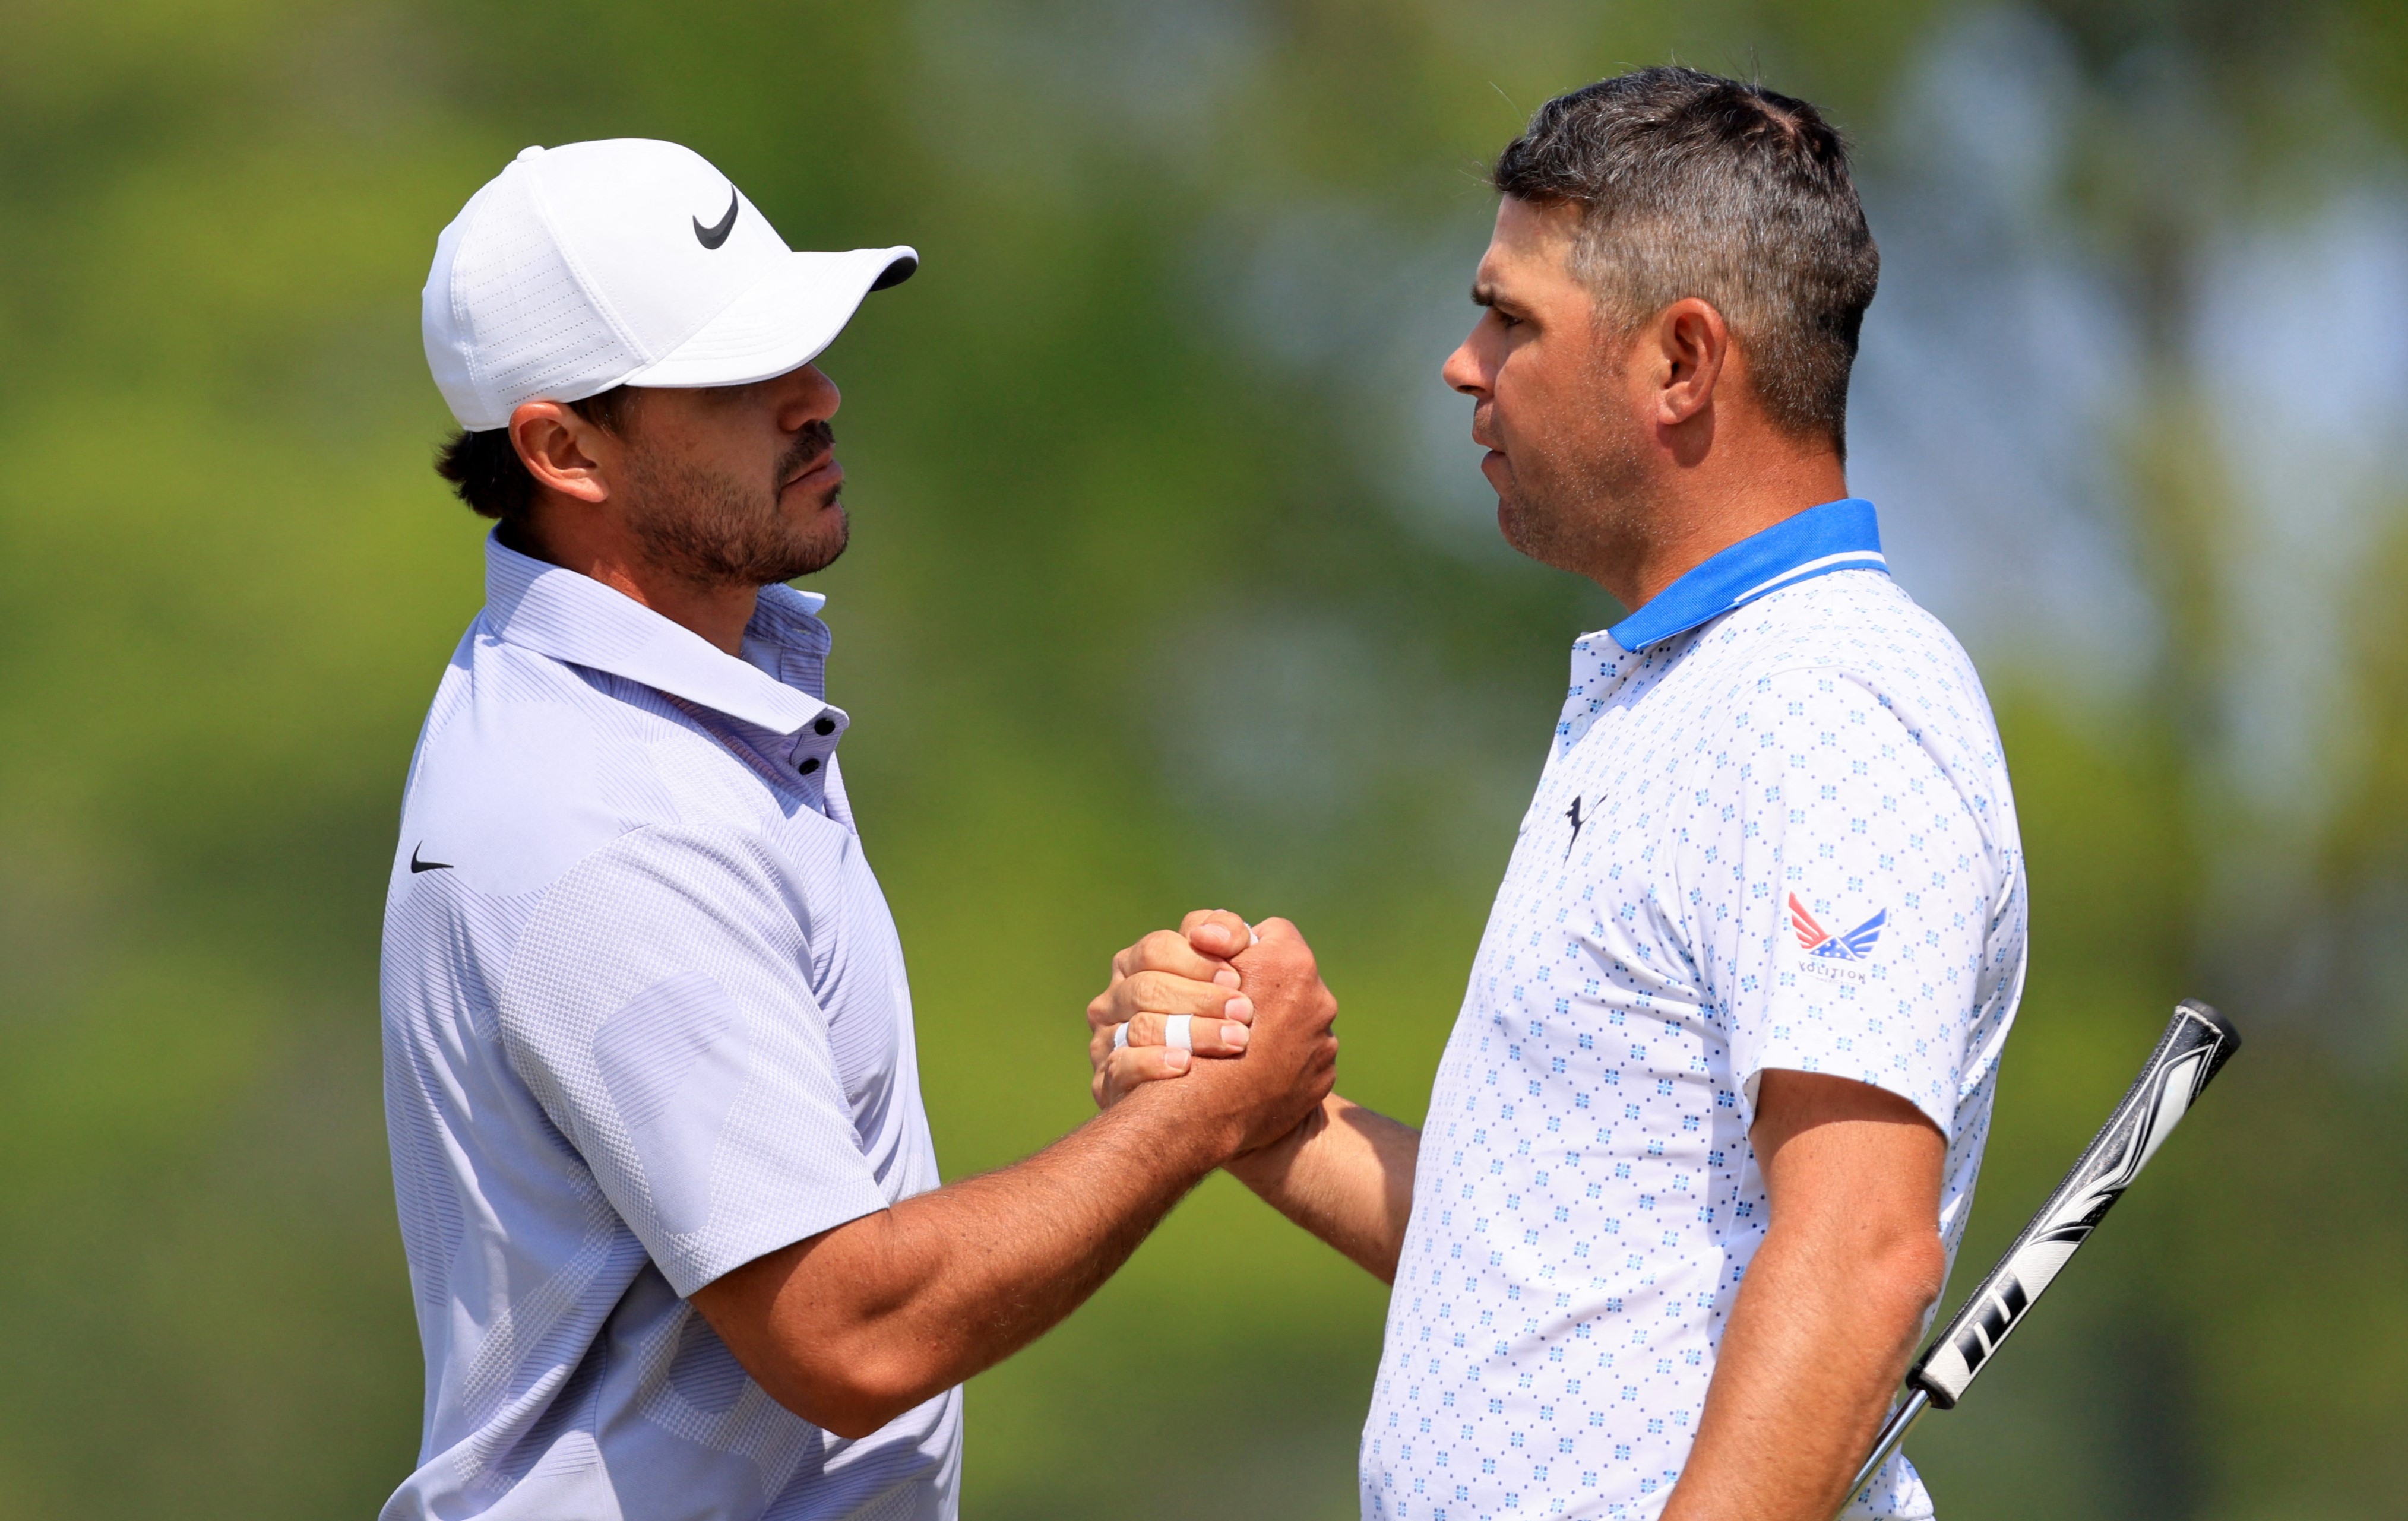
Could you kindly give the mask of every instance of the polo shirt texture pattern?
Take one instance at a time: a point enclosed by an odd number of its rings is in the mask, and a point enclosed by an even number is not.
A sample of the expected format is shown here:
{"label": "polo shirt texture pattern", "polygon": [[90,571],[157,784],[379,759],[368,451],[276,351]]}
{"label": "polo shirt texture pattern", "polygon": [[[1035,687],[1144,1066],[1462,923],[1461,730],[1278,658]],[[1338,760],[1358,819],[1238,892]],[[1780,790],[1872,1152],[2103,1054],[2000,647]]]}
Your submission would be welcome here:
{"label": "polo shirt texture pattern", "polygon": [[387,1115],[395,1186],[427,1371],[420,1465],[384,1507],[385,1521],[442,1516],[937,1520],[956,1514],[961,1392],[949,1390],[858,1442],[838,1439],[784,1410],[753,1383],[684,1297],[760,1255],[937,1187],[940,1181],[921,1099],[903,955],[844,794],[835,754],[850,718],[822,699],[828,635],[816,596],[765,588],[738,659],[598,582],[515,553],[488,542],[487,604],[457,648],[434,701],[408,777],[385,921],[382,992]]}
{"label": "polo shirt texture pattern", "polygon": [[[1998,1057],[2020,993],[2027,934],[2023,866],[2001,750],[1976,674],[1956,641],[1887,577],[1870,505],[1852,499],[1810,509],[1709,560],[1616,628],[1575,642],[1568,702],[1487,926],[1427,1111],[1408,1227],[1360,1460],[1363,1514],[1387,1521],[1463,1521],[1513,1515],[1654,1517],[1685,1463],[1729,1311],[1767,1226],[1767,1194],[1748,1137],[1759,1073],[1770,1068],[1834,1073],[1890,1089],[1915,1103],[1949,1142],[1939,1228],[1954,1260],[1986,1135]],[[1929,1515],[1924,1487],[1901,1457],[1856,1500],[1854,1515]]]}

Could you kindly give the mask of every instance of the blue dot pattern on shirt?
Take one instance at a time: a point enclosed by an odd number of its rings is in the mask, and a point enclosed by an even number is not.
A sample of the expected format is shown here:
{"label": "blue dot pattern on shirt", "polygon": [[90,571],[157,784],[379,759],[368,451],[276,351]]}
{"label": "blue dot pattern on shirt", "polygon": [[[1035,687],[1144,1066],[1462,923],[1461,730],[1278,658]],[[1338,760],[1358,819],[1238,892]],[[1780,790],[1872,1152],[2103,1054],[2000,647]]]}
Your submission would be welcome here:
{"label": "blue dot pattern on shirt", "polygon": [[[1956,640],[1879,571],[1841,571],[1777,591],[1635,654],[1600,633],[1576,642],[1565,714],[1492,913],[1432,1096],[1360,1468],[1364,1515],[1414,1521],[1548,1515],[1651,1518],[1664,1506],[1691,1444],[1725,1324],[1767,1221],[1767,1197],[1747,1136],[1757,1074],[1768,1067],[1835,1073],[1891,1089],[1914,1102],[1950,1139],[1940,1228],[1953,1261],[1986,1135],[1995,1065],[2021,988],[2027,915],[2020,851],[2001,751],[1979,680]],[[1860,1497],[1856,1515],[1929,1515],[1924,1486],[1900,1457]]]}

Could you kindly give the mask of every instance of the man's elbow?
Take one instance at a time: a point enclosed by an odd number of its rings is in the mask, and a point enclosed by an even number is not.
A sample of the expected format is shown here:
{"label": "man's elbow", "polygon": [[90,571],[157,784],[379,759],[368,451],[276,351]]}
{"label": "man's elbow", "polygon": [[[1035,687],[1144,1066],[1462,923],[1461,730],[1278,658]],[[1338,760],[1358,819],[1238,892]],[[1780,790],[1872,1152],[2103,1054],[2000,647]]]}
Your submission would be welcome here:
{"label": "man's elbow", "polygon": [[782,1406],[811,1424],[848,1441],[867,1437],[939,1391],[929,1387],[930,1374],[910,1358],[874,1353],[836,1358],[817,1366],[792,1370],[763,1384],[766,1391]]}
{"label": "man's elbow", "polygon": [[1885,1244],[1868,1265],[1869,1286],[1876,1298],[1908,1324],[1910,1337],[1941,1296],[1947,1270],[1946,1249],[1936,1230],[1902,1230]]}

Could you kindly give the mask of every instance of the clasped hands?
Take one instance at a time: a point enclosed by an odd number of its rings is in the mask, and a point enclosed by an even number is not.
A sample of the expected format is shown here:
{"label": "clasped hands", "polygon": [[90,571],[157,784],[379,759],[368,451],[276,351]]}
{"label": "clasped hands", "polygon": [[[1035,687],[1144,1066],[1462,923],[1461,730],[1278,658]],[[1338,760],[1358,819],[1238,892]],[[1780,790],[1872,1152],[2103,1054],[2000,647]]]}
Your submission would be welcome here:
{"label": "clasped hands", "polygon": [[1189,913],[1178,931],[1156,931],[1114,956],[1111,984],[1088,1006],[1093,1096],[1104,1110],[1148,1085],[1181,1079],[1207,1089],[1197,1098],[1231,1120],[1237,1156],[1277,1143],[1319,1108],[1334,1084],[1337,1002],[1321,979],[1311,949],[1291,923],[1275,917],[1251,927],[1236,914],[1216,910]]}

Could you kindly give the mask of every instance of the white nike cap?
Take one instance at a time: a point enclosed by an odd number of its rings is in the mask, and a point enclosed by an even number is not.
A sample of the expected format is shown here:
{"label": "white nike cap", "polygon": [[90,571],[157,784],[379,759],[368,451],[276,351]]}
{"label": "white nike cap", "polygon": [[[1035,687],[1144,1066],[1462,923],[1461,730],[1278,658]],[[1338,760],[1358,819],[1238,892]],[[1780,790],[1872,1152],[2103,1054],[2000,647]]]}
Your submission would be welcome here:
{"label": "white nike cap", "polygon": [[701,156],[677,144],[647,139],[615,139],[526,149],[473,196],[440,235],[423,301],[423,343],[435,380],[461,426],[473,432],[503,428],[517,405],[535,398],[574,402],[624,384],[674,388],[743,384],[781,375],[810,362],[833,341],[867,292],[900,283],[918,267],[911,248],[793,252],[750,201]]}

